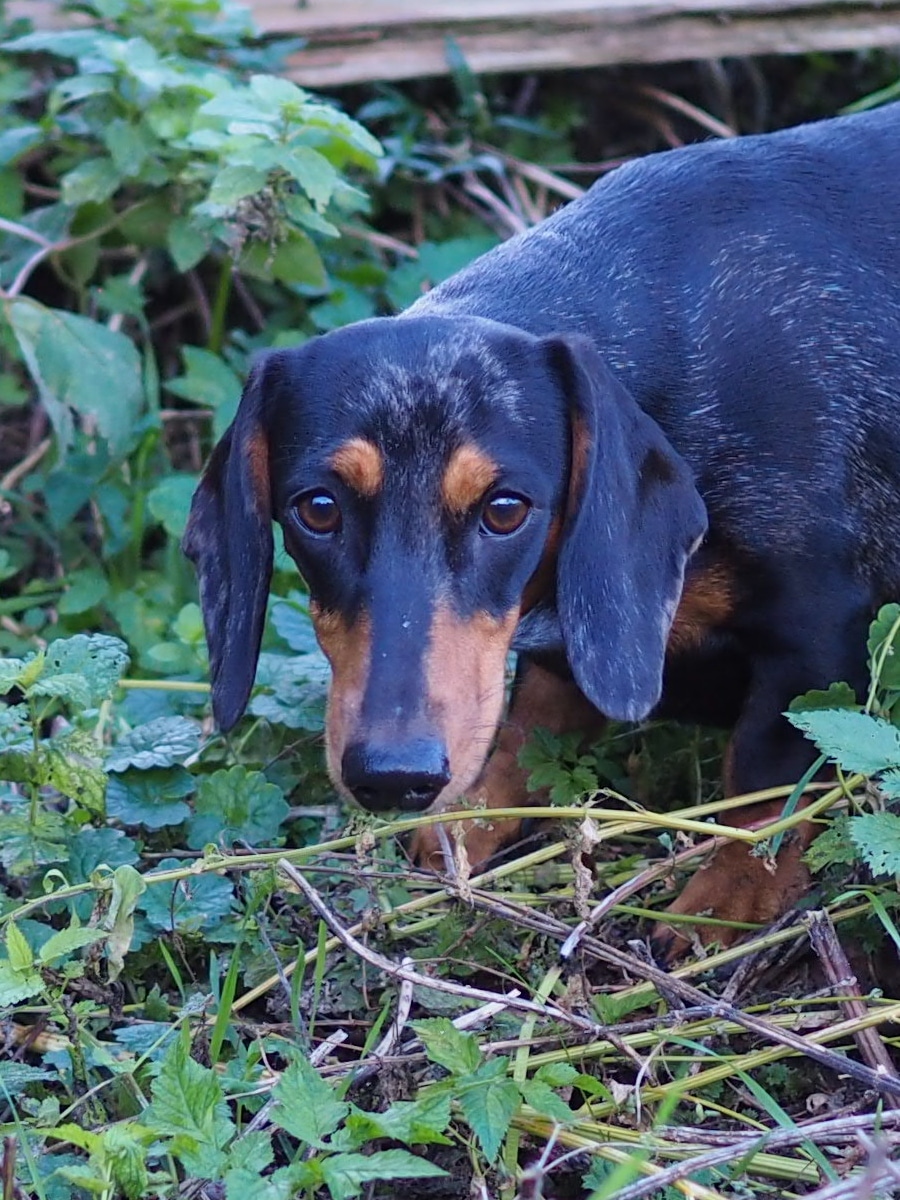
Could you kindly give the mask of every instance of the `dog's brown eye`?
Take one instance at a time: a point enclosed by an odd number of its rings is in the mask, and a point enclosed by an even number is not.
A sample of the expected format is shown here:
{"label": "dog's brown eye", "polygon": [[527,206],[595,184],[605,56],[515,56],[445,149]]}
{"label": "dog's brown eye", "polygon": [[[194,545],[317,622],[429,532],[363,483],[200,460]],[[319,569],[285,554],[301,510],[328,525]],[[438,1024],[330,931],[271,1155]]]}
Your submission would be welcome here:
{"label": "dog's brown eye", "polygon": [[294,508],[299,521],[308,531],[318,535],[332,534],[338,531],[341,525],[341,511],[335,499],[327,490],[315,490],[302,495],[295,501]]}
{"label": "dog's brown eye", "polygon": [[482,514],[481,523],[486,532],[497,535],[508,535],[519,529],[531,511],[531,504],[521,496],[514,493],[496,493],[485,503]]}

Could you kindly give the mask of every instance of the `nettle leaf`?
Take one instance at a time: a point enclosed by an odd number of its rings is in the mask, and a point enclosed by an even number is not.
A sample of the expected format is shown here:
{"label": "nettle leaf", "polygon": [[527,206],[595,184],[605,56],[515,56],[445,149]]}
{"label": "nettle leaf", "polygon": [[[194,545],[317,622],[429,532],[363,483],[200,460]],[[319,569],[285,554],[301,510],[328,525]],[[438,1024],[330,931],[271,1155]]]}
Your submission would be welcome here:
{"label": "nettle leaf", "polygon": [[[139,902],[139,907],[151,925],[160,930],[180,932],[184,934],[203,932],[207,934],[235,910],[234,888],[228,879],[210,873],[191,875],[176,882],[154,883],[151,877],[146,877],[147,890]],[[159,871],[183,869],[184,864],[176,859],[165,859],[157,865]]]}
{"label": "nettle leaf", "polygon": [[201,731],[198,724],[183,717],[160,717],[136,727],[121,737],[107,758],[107,771],[122,772],[132,767],[144,770],[156,767],[170,767],[197,753],[200,745]]}
{"label": "nettle leaf", "polygon": [[176,218],[167,231],[167,247],[179,272],[184,273],[196,266],[208,253],[214,241],[213,227],[207,222],[189,216]]}
{"label": "nettle leaf", "polygon": [[7,1095],[14,1096],[20,1093],[33,1083],[58,1081],[58,1076],[56,1072],[2,1058],[0,1062],[0,1091]]}
{"label": "nettle leaf", "polygon": [[280,156],[279,164],[300,186],[320,211],[326,208],[340,179],[339,173],[331,163],[319,152],[308,147],[296,146]]}
{"label": "nettle leaf", "polygon": [[245,163],[239,164],[232,163],[225,166],[218,171],[212,182],[208,196],[208,203],[231,208],[246,197],[255,195],[266,186],[269,173],[267,169]]}
{"label": "nettle leaf", "polygon": [[573,1111],[547,1083],[536,1079],[523,1082],[519,1085],[522,1097],[535,1111],[559,1123],[564,1124],[572,1121],[574,1116]]}
{"label": "nettle leaf", "polygon": [[64,796],[68,797],[94,817],[105,818],[105,796],[107,781],[106,775],[96,755],[99,748],[87,732],[75,731],[42,744],[39,753],[40,770],[46,784],[51,786]]}
{"label": "nettle leaf", "polygon": [[848,825],[851,838],[864,861],[874,875],[900,875],[900,816],[890,812],[875,812],[849,818]]}
{"label": "nettle leaf", "polygon": [[353,1154],[338,1154],[330,1156],[321,1162],[322,1174],[333,1200],[348,1200],[361,1194],[366,1183],[392,1179],[429,1178],[445,1177],[447,1172],[433,1164],[402,1149],[376,1151],[369,1155]]}
{"label": "nettle leaf", "polygon": [[543,1064],[535,1073],[534,1079],[553,1087],[563,1087],[573,1085],[580,1075],[577,1069],[565,1062]]}
{"label": "nettle leaf", "polygon": [[218,355],[198,347],[186,346],[181,349],[186,373],[165,382],[166,389],[182,398],[203,406],[217,409],[224,406],[233,412],[236,408],[241,395],[242,387],[241,380],[228,364]]}
{"label": "nettle leaf", "polygon": [[143,389],[141,361],[133,342],[123,333],[79,315],[48,308],[28,298],[20,297],[7,306],[7,314],[28,369],[36,383],[63,449],[72,445],[74,434],[72,411],[94,419],[99,434],[108,441],[111,451],[117,455],[127,448],[143,405]]}
{"label": "nettle leaf", "polygon": [[878,789],[887,799],[900,799],[900,767],[890,769],[881,774],[878,779]]}
{"label": "nettle leaf", "polygon": [[0,960],[0,1009],[13,1006],[40,993],[43,989],[43,982],[39,974],[30,970],[18,971],[6,960]]}
{"label": "nettle leaf", "polygon": [[6,950],[10,966],[17,972],[28,971],[32,967],[34,960],[33,952],[27,940],[15,922],[9,921],[6,928],[5,939]]}
{"label": "nettle leaf", "polygon": [[355,1107],[347,1121],[347,1128],[353,1135],[354,1145],[361,1145],[376,1138],[384,1137],[410,1145],[421,1144],[451,1144],[451,1140],[444,1135],[451,1118],[451,1095],[449,1091],[430,1089],[415,1101],[396,1101],[384,1112],[366,1112]]}
{"label": "nettle leaf", "polygon": [[480,1143],[484,1154],[489,1163],[493,1163],[510,1126],[513,1117],[520,1107],[521,1098],[518,1086],[506,1074],[509,1061],[505,1058],[498,1058],[483,1063],[479,1070],[466,1080],[459,1095],[460,1108]]}
{"label": "nettle leaf", "polygon": [[850,818],[843,814],[838,814],[830,824],[814,841],[804,855],[804,861],[814,873],[832,865],[846,866],[855,864],[858,859],[858,854],[850,833],[849,824]]}
{"label": "nettle leaf", "polygon": [[[199,1064],[190,1057],[182,1038],[177,1038],[163,1060],[158,1074],[151,1086],[152,1102],[142,1115],[142,1124],[174,1139],[172,1150],[190,1171],[203,1177],[205,1172],[224,1163],[224,1148],[234,1136],[235,1130],[216,1072]],[[216,1178],[217,1170],[206,1177]]]}
{"label": "nettle leaf", "polygon": [[210,841],[220,845],[242,840],[252,845],[269,843],[277,837],[279,828],[290,810],[279,787],[267,781],[259,771],[248,771],[242,765],[216,771],[200,781],[194,808],[195,814],[189,822],[187,843],[189,847],[200,849]]}
{"label": "nettle leaf", "polygon": [[438,1017],[413,1022],[412,1026],[424,1044],[428,1058],[433,1062],[444,1067],[453,1074],[464,1075],[476,1070],[482,1061],[482,1055],[476,1039],[473,1035],[459,1031],[448,1018]]}
{"label": "nettle leaf", "polygon": [[183,799],[196,790],[196,779],[183,767],[140,769],[130,768],[109,778],[106,797],[107,812],[109,817],[129,826],[140,825],[152,830],[180,824],[190,817],[190,809]]}
{"label": "nettle leaf", "polygon": [[104,939],[107,935],[99,929],[79,926],[71,926],[53,934],[41,947],[39,957],[42,965],[53,966],[70,957],[78,950]]}
{"label": "nettle leaf", "polygon": [[785,714],[792,724],[810,737],[823,754],[847,771],[873,775],[900,764],[900,731],[888,722],[865,713],[841,709],[789,712]]}
{"label": "nettle leaf", "polygon": [[327,1140],[337,1129],[350,1111],[349,1105],[337,1099],[335,1091],[305,1059],[298,1058],[283,1074],[273,1093],[276,1104],[272,1117],[281,1128],[303,1143],[321,1149],[327,1149]]}

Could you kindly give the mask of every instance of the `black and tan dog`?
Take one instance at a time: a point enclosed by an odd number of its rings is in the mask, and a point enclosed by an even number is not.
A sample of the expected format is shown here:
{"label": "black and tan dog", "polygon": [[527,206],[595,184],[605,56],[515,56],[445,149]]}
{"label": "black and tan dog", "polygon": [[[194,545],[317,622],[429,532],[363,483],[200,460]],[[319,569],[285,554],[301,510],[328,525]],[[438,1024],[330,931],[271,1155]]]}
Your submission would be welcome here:
{"label": "black and tan dog", "polygon": [[[184,546],[198,566],[211,661],[214,713],[224,730],[239,720],[253,683],[271,573],[273,517],[311,592],[316,632],[334,673],[327,725],[327,758],[336,785],[370,810],[443,808],[465,795],[494,807],[526,801],[516,753],[530,727],[591,732],[602,716],[633,720],[655,713],[734,726],[726,785],[734,795],[796,780],[812,761],[811,749],[780,715],[795,694],[842,679],[862,686],[866,624],[877,604],[900,593],[900,106],[768,135],[700,145],[644,158],[617,170],[564,210],[474,262],[400,316],[366,321],[256,362],[233,426],[216,448],[195,498]],[[734,843],[694,877],[677,908],[747,919],[772,918],[803,888],[800,854],[805,835],[785,847],[775,876]],[[469,858],[482,861],[516,830],[510,821],[470,831]],[[520,652],[510,712],[486,764],[501,721],[509,649]],[[416,843],[421,861],[437,849],[429,834]]]}

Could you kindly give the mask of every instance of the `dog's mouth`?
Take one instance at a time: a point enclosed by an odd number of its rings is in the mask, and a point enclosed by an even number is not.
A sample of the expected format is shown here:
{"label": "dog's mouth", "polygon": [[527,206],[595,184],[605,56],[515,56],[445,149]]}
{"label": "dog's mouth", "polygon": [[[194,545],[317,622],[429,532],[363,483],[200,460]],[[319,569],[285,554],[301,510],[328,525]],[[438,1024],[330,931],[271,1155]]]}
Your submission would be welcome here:
{"label": "dog's mouth", "polygon": [[326,726],[326,751],[329,771],[337,789],[372,812],[414,812],[444,808],[460,798],[476,780],[484,764],[500,722],[504,700],[507,657],[519,616],[518,607],[498,618],[482,612],[464,619],[442,605],[435,611],[415,678],[417,685],[406,690],[391,687],[390,704],[380,704],[380,692],[389,693],[380,680],[391,669],[390,656],[374,644],[368,619],[359,616],[351,625],[338,616],[312,609],[316,633],[333,671]]}

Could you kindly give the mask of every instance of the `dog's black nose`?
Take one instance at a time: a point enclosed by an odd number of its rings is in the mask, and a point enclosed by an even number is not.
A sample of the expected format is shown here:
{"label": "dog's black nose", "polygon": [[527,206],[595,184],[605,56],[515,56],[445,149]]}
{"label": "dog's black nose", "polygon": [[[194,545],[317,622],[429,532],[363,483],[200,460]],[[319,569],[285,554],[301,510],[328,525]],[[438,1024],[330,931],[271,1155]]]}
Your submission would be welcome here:
{"label": "dog's black nose", "polygon": [[404,811],[420,811],[426,809],[437,797],[450,780],[449,764],[445,748],[441,742],[429,739],[419,739],[404,744],[378,745],[354,744],[345,751],[342,762],[342,781],[363,807],[374,812],[396,809]]}

